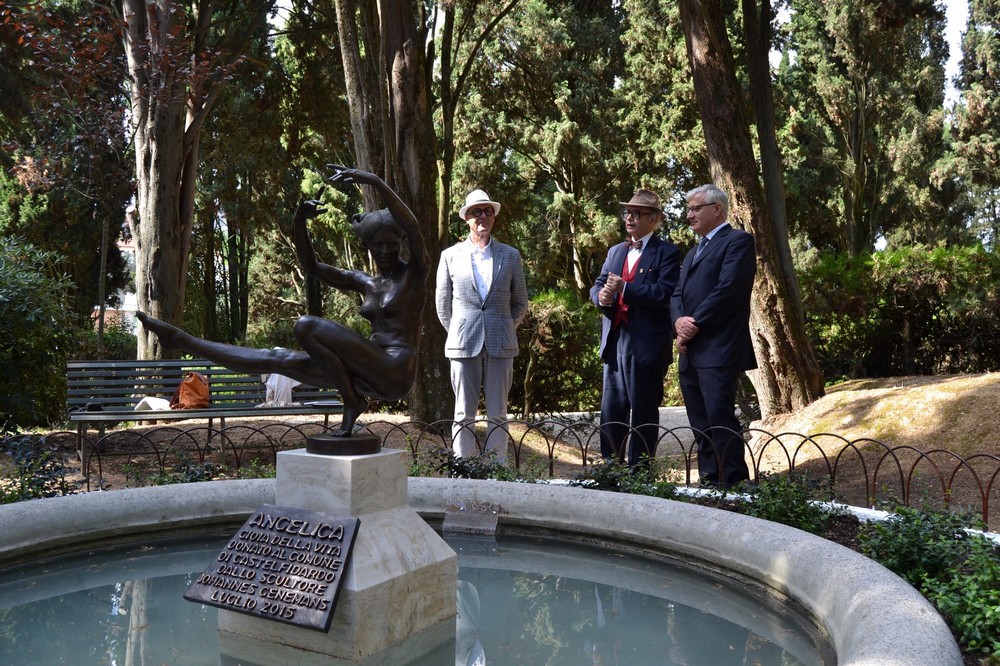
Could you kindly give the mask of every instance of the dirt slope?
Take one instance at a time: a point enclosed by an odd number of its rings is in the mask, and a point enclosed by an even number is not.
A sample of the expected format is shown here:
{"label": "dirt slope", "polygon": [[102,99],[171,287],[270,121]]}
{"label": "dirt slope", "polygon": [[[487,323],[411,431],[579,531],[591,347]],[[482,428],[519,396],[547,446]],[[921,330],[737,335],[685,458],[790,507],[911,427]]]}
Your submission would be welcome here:
{"label": "dirt slope", "polygon": [[989,374],[904,377],[854,380],[829,387],[825,396],[802,410],[767,420],[759,426],[770,432],[796,432],[804,434],[835,433],[849,439],[866,437],[877,439],[891,446],[909,445],[922,450],[946,449],[964,457],[977,453],[1000,455],[1000,373]]}

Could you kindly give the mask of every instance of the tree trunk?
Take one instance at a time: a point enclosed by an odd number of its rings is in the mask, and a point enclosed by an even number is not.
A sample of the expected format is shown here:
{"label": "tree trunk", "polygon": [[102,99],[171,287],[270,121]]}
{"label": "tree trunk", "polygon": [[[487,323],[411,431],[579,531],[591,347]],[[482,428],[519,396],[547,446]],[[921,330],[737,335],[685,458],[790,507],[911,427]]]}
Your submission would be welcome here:
{"label": "tree trunk", "polygon": [[[355,0],[335,0],[338,25],[338,34],[343,63],[348,105],[353,138],[356,167],[382,176],[387,183],[392,184],[387,178],[385,156],[388,118],[386,96],[380,73],[384,68],[379,67],[380,57],[373,55],[381,53],[378,17],[374,3],[363,2],[360,8],[356,6]],[[362,192],[367,210],[379,205],[378,196],[366,189]],[[363,59],[361,52],[362,45],[368,57]]]}
{"label": "tree trunk", "polygon": [[99,204],[94,204],[95,215],[102,224],[102,231],[99,268],[98,293],[98,316],[97,347],[97,359],[105,359],[104,339],[105,329],[107,268],[109,229],[111,223],[110,216],[103,215]]}
{"label": "tree trunk", "polygon": [[[589,298],[590,289],[593,285],[593,277],[590,273],[589,268],[585,263],[586,257],[580,250],[580,246],[578,240],[581,226],[579,219],[580,207],[575,205],[569,215],[569,228],[570,256],[572,271],[572,279],[578,298],[585,303]],[[580,191],[575,191],[573,194],[575,202]]]}
{"label": "tree trunk", "polygon": [[217,208],[214,199],[203,208],[199,215],[201,221],[200,230],[204,240],[203,269],[202,289],[204,305],[202,337],[211,340],[219,340],[219,324],[217,315],[218,299],[216,292],[217,275],[215,262],[216,252],[216,237],[214,231],[214,224],[217,217]]}
{"label": "tree trunk", "polygon": [[730,197],[731,223],[753,234],[756,242],[758,270],[752,298],[751,327],[759,369],[749,374],[758,393],[763,417],[804,407],[822,394],[822,386],[800,316],[800,306],[781,274],[781,258],[762,192],[743,104],[744,96],[737,82],[729,39],[725,27],[725,13],[719,0],[680,0],[680,13],[701,116],[712,178]]}
{"label": "tree trunk", "polygon": [[238,291],[237,295],[239,315],[237,319],[237,329],[230,332],[234,342],[245,340],[249,321],[249,252],[250,240],[246,229],[242,229],[239,234],[236,245],[238,258],[236,264],[237,269]]}
{"label": "tree trunk", "polygon": [[782,285],[790,321],[788,334],[797,336],[791,340],[792,352],[799,361],[803,397],[796,401],[806,400],[806,404],[824,395],[823,378],[805,330],[805,322],[799,285],[792,261],[786,212],[784,182],[781,156],[776,137],[772,88],[769,61],[772,10],[770,0],[761,0],[759,11],[755,0],[743,0],[743,16],[747,55],[747,66],[754,109],[767,210],[771,231],[770,236],[774,241],[775,262],[773,266],[775,277]]}
{"label": "tree trunk", "polygon": [[[188,260],[191,238],[191,225],[182,221],[177,203],[181,196],[179,158],[181,151],[180,142],[165,137],[155,140],[148,136],[149,132],[136,131],[138,197],[138,213],[133,231],[136,247],[136,283],[138,308],[153,317],[179,326],[182,318]],[[142,328],[138,335],[138,359],[165,358],[156,338]],[[154,113],[161,118],[182,119],[184,115],[165,110],[162,114]]]}
{"label": "tree trunk", "polygon": [[[258,0],[241,4],[240,25],[217,26],[212,23],[214,6],[213,0],[204,0],[193,5],[194,16],[187,16],[188,4],[177,0],[120,0],[119,8],[126,27],[123,36],[129,76],[131,114],[136,160],[137,214],[133,219],[133,235],[136,246],[136,283],[138,308],[155,318],[177,325],[182,323],[200,151],[200,130],[216,99],[228,69],[240,57],[252,35],[256,34],[275,0]],[[138,359],[153,359],[167,357],[155,337],[143,329],[138,334]]]}
{"label": "tree trunk", "polygon": [[[429,422],[450,418],[452,394],[444,351],[444,332],[437,320],[433,299],[435,274],[440,248],[435,180],[437,173],[434,136],[429,99],[429,81],[423,47],[423,36],[416,30],[416,10],[409,0],[379,0],[376,15],[374,3],[357,3],[353,0],[336,0],[339,39],[342,53],[357,166],[381,175],[415,214],[420,224],[432,267],[425,287],[426,299],[422,319],[417,375],[408,399],[412,419]],[[365,190],[366,210],[380,206],[376,194]]]}
{"label": "tree trunk", "polygon": [[441,10],[444,16],[444,23],[440,31],[439,68],[441,81],[439,90],[442,132],[441,143],[441,161],[439,167],[438,234],[439,242],[437,250],[442,250],[448,245],[451,214],[452,179],[454,170],[454,119],[457,108],[460,81],[456,82],[456,90],[452,90],[453,66],[453,44],[456,7],[443,2]]}
{"label": "tree trunk", "polygon": [[[130,91],[136,160],[137,194],[137,214],[133,220],[133,235],[136,246],[136,283],[138,308],[151,316],[177,325],[181,323],[191,231],[191,219],[183,220],[180,212],[191,208],[181,205],[186,152],[184,142],[187,111],[185,83],[170,66],[172,59],[170,36],[178,20],[184,20],[171,11],[173,3],[138,0],[122,0],[122,14],[126,22],[125,47],[131,81]],[[164,354],[155,337],[142,328],[138,335],[138,359],[163,358]]]}
{"label": "tree trunk", "polygon": [[[480,12],[479,3],[467,3],[462,6],[463,16],[459,27],[460,41],[474,40],[473,48],[468,51],[464,63],[456,62],[459,51],[455,43],[456,13],[459,9],[457,3],[440,3],[438,9],[444,18],[442,27],[438,30],[440,46],[438,50],[440,83],[439,90],[439,104],[441,116],[441,161],[439,165],[438,234],[440,240],[439,248],[443,250],[448,244],[450,222],[454,213],[451,207],[452,183],[455,156],[454,123],[459,101],[463,95],[474,64],[483,44],[505,17],[513,10],[520,0],[509,0],[491,16]],[[485,23],[484,27],[476,33],[471,27]],[[456,69],[460,65],[460,72]]]}
{"label": "tree trunk", "polygon": [[434,299],[436,269],[440,255],[438,232],[438,207],[436,197],[436,147],[430,107],[429,79],[423,45],[425,35],[416,29],[416,15],[414,7],[409,0],[380,0],[382,44],[394,130],[392,174],[400,197],[407,203],[419,221],[428,251],[432,268],[427,277],[425,304],[421,325],[418,372],[408,399],[411,417],[418,421],[431,422],[452,417],[452,393],[447,361],[444,356],[445,333],[437,318]]}

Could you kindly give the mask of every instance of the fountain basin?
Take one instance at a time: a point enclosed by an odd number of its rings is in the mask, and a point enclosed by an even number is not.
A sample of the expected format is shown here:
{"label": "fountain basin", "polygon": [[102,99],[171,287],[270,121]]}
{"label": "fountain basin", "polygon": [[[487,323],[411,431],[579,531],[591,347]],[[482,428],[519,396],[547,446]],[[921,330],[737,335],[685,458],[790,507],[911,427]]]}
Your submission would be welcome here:
{"label": "fountain basin", "polygon": [[[915,589],[880,565],[846,548],[795,529],[746,516],[680,502],[559,486],[412,477],[408,482],[409,505],[430,522],[441,519],[448,505],[471,501],[499,504],[502,530],[544,533],[569,539],[614,545],[676,559],[751,583],[785,599],[813,617],[828,635],[841,665],[962,665],[961,653],[941,616]],[[276,502],[274,479],[174,485],[45,499],[0,506],[0,567],[31,558],[34,554],[78,550],[90,543],[106,544],[141,533],[197,531],[207,526],[239,523],[261,504]]]}

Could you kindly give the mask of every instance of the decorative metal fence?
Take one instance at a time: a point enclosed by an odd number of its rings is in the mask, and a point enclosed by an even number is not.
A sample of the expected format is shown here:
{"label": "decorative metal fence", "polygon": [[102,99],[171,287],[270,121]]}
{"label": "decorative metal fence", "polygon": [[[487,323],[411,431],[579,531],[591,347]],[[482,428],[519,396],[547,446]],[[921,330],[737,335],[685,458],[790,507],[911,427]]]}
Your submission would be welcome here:
{"label": "decorative metal fence", "polygon": [[[792,432],[772,433],[757,428],[734,434],[743,438],[753,481],[765,475],[791,473],[827,488],[830,498],[850,505],[867,507],[900,504],[974,511],[991,524],[990,506],[1000,494],[1000,457],[984,453],[962,457],[948,450],[895,446],[870,438],[850,440],[832,433],[806,435]],[[327,433],[322,424],[247,420],[219,429],[196,423],[111,430],[101,437],[78,439],[77,432],[61,431],[45,435],[46,440],[77,460],[82,485],[87,491],[149,484],[184,469],[190,470],[207,465],[228,476],[252,476],[276,461],[277,451],[304,447],[305,437]],[[575,478],[600,459],[599,427],[591,419],[573,420],[554,418],[530,422],[517,420],[508,422],[508,466],[530,479]],[[413,473],[439,474],[451,448],[453,422],[392,422],[387,420],[366,422],[360,429],[380,436],[384,447],[409,451]],[[697,486],[697,447],[702,434],[690,428],[659,428],[655,454],[658,469],[666,479],[681,485]],[[486,423],[482,421],[463,426],[476,433],[480,448],[485,441]],[[633,441],[643,442],[639,433],[633,431]]]}

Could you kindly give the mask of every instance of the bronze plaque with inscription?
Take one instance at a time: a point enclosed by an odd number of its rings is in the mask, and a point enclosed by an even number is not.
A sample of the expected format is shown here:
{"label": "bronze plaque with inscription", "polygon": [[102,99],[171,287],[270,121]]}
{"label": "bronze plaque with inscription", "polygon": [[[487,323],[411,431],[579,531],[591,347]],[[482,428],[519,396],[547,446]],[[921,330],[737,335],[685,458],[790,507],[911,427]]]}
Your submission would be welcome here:
{"label": "bronze plaque with inscription", "polygon": [[183,598],[216,607],[324,632],[328,631],[360,521],[354,517],[340,517],[296,508],[262,505],[236,533],[214,561],[186,591]]}

